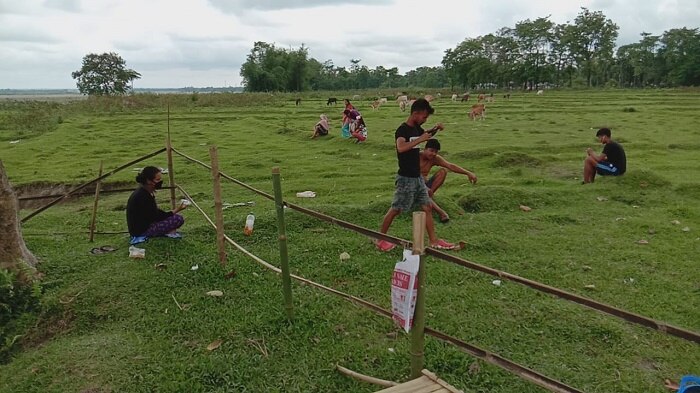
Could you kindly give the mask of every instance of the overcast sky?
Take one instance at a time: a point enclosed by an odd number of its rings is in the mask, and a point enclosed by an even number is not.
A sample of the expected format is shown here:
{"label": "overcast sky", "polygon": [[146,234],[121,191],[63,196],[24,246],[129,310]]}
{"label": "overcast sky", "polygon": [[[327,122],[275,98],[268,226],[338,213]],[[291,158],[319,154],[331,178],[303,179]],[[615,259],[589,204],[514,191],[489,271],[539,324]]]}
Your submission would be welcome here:
{"label": "overcast sky", "polygon": [[302,43],[308,47],[310,56],[320,61],[332,60],[335,65],[348,67],[351,59],[361,59],[360,65],[398,67],[401,74],[417,67],[439,65],[446,49],[453,48],[463,40],[495,32],[502,27],[514,27],[516,22],[551,15],[552,22],[563,23],[573,20],[583,5],[593,11],[601,11],[620,27],[618,45],[637,42],[642,31],[658,35],[671,28],[700,27],[700,0],[588,0],[577,2],[566,0],[492,0],[480,1],[456,0],[315,0],[0,0],[0,88],[76,88],[70,74],[81,67],[83,57],[89,53],[116,52],[143,77],[134,83],[137,88],[240,86],[240,68],[255,41],[274,43],[277,47],[297,49]]}

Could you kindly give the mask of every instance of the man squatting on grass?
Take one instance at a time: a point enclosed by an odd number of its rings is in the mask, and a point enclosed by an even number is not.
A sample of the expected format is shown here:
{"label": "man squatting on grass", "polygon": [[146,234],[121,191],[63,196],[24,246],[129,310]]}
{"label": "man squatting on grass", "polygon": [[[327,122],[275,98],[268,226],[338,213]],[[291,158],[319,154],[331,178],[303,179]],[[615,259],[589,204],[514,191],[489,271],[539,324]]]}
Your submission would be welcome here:
{"label": "man squatting on grass", "polygon": [[[473,173],[467,170],[449,162],[438,154],[441,147],[437,139],[433,138],[428,140],[423,151],[420,154],[420,165],[421,175],[424,179],[427,187],[429,196],[432,200],[432,207],[439,215],[441,222],[445,223],[449,221],[449,216],[433,199],[435,193],[444,182],[447,176],[447,170],[468,176],[469,180],[472,184],[476,184],[477,180],[477,176]],[[432,177],[428,178],[430,171],[433,166],[438,166],[442,167]]]}
{"label": "man squatting on grass", "polygon": [[605,176],[618,176],[623,175],[626,171],[626,156],[623,147],[618,143],[611,139],[611,131],[607,128],[600,128],[596,134],[596,138],[604,145],[602,153],[597,156],[591,148],[587,148],[587,156],[584,162],[583,184],[594,182],[596,173]]}
{"label": "man squatting on grass", "polygon": [[[381,233],[387,233],[389,228],[395,217],[403,211],[409,210],[415,205],[419,205],[426,214],[426,225],[431,247],[442,249],[453,249],[455,245],[438,238],[435,233],[434,224],[432,216],[432,203],[428,194],[428,190],[421,175],[419,144],[428,140],[439,130],[444,130],[443,124],[439,123],[426,132],[421,126],[434,111],[426,99],[418,99],[411,105],[411,112],[406,121],[399,126],[395,133],[395,142],[399,167],[398,173],[396,177],[396,187],[392,203],[384,218],[380,229]],[[375,245],[382,251],[388,251],[396,247],[393,243],[380,239]]]}

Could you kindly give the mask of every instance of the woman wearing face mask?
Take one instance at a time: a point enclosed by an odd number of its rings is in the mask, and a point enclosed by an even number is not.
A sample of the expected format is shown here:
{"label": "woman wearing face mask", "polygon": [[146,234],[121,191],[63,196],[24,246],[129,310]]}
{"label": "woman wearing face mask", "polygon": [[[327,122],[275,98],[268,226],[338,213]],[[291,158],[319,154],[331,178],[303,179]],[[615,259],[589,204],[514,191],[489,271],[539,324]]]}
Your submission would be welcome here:
{"label": "woman wearing face mask", "polygon": [[184,224],[184,218],[177,213],[184,209],[186,205],[181,205],[172,211],[166,212],[158,208],[155,198],[155,190],[162,188],[162,174],[160,168],[149,166],[144,168],[136,177],[136,181],[141,185],[131,194],[127,203],[126,211],[128,228],[131,236],[130,244],[137,244],[145,241],[150,237],[164,236],[172,238],[182,238],[176,230]]}

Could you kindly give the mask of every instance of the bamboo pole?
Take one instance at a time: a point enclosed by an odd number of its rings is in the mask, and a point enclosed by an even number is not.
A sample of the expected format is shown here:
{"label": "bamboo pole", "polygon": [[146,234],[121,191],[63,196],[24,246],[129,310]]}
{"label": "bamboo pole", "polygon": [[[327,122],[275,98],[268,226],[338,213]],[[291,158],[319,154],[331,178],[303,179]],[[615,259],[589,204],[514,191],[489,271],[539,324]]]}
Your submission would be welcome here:
{"label": "bamboo pole", "polygon": [[62,200],[92,184],[98,181],[100,181],[132,165],[142,161],[161,153],[167,149],[162,148],[161,149],[132,161],[117,168],[109,172],[76,187],[60,197],[37,209],[25,217],[21,219],[22,224],[38,214],[60,202]]}
{"label": "bamboo pole", "polygon": [[166,146],[166,150],[168,165],[168,172],[170,187],[171,185],[170,191],[171,209],[175,210],[176,206],[175,185],[174,173],[173,160],[171,139],[170,132],[170,110],[168,102],[167,117],[167,131]]}
{"label": "bamboo pole", "polygon": [[282,275],[282,279],[285,308],[288,320],[292,321],[294,316],[292,296],[291,281],[288,258],[286,230],[284,218],[284,203],[282,195],[280,176],[280,171],[279,167],[272,167],[272,173],[276,211],[277,211],[278,229],[278,236]]}
{"label": "bamboo pole", "polygon": [[[89,241],[92,242],[94,241],[94,235],[96,223],[96,219],[100,189],[101,185],[101,181],[97,181],[95,187],[95,192],[93,208],[92,212],[92,216],[89,233]],[[103,170],[103,161],[100,161],[98,177],[101,177]]]}
{"label": "bamboo pole", "polygon": [[411,375],[413,379],[421,377],[424,366],[424,344],[425,322],[425,279],[426,275],[425,268],[425,258],[424,254],[425,248],[424,244],[426,215],[422,212],[413,212],[413,255],[419,255],[419,267],[417,279],[418,283],[416,297],[416,302],[413,319],[413,326],[411,332],[411,347],[410,351],[411,359]]}
{"label": "bamboo pole", "polygon": [[[49,195],[38,195],[26,196],[18,197],[17,200],[21,202],[26,201],[31,201],[35,200],[55,198],[59,197],[63,197],[63,194],[51,194]],[[101,189],[100,194],[112,193],[129,192],[134,192],[134,187],[130,188],[108,189]],[[93,194],[92,192],[76,192],[71,195],[78,197],[86,195]],[[162,189],[178,188],[177,187],[163,186]]]}
{"label": "bamboo pole", "polygon": [[219,261],[222,266],[226,266],[226,253],[224,235],[224,229],[223,212],[221,195],[220,174],[218,168],[218,152],[216,146],[211,146],[209,150],[211,161],[211,170],[213,181],[216,228],[217,236],[217,245]]}

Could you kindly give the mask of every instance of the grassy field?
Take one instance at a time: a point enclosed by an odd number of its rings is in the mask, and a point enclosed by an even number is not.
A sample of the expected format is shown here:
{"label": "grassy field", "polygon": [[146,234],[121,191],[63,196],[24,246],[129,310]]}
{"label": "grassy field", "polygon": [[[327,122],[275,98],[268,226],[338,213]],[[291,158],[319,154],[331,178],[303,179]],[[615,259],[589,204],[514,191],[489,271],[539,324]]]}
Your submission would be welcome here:
{"label": "grassy field", "polygon": [[[476,172],[479,182],[472,186],[466,177],[450,174],[435,198],[453,218],[448,224],[436,224],[438,235],[450,241],[465,240],[469,246],[455,255],[691,330],[700,332],[700,184],[698,166],[700,155],[700,95],[697,90],[548,91],[542,96],[520,92],[489,105],[486,121],[469,121],[466,104],[439,98],[427,126],[443,121],[447,129],[438,135],[445,159]],[[216,259],[215,234],[195,209],[187,209],[183,240],[154,239],[145,244],[146,260],[128,259],[127,235],[102,235],[90,244],[84,232],[90,221],[92,197],[57,205],[27,222],[23,228],[28,246],[40,259],[44,277],[41,309],[17,325],[26,327],[9,362],[0,366],[0,392],[368,392],[379,389],[338,374],[335,363],[380,378],[405,381],[409,374],[409,340],[389,320],[308,286],[293,284],[296,318],[293,325],[285,321],[279,277],[230,249],[228,270],[220,267]],[[0,156],[14,186],[76,184],[94,177],[102,160],[106,171],[163,147],[167,126],[166,105],[170,104],[170,128],[175,148],[207,163],[209,145],[218,145],[221,171],[271,194],[271,167],[281,167],[285,199],[375,230],[391,202],[396,164],[393,134],[406,115],[392,102],[373,112],[368,98],[355,102],[368,124],[369,140],[359,146],[339,137],[341,107],[326,107],[326,97],[316,94],[295,107],[294,96],[240,95],[138,96],[124,100],[87,100],[73,104],[0,102]],[[639,327],[505,280],[501,286],[492,285],[493,277],[428,258],[427,325],[508,358],[586,392],[664,392],[663,380],[700,372],[699,345]],[[390,274],[401,252],[380,253],[365,237],[290,210],[286,214],[292,272],[389,308]],[[426,338],[426,367],[465,392],[539,392],[544,390],[436,340]],[[222,185],[225,203],[254,201],[256,206],[224,210],[227,234],[264,260],[279,265],[275,209],[271,202],[230,182]],[[582,163],[587,146],[601,151],[593,135],[601,126],[608,126],[627,151],[628,171],[622,178],[598,178],[595,184],[581,185]],[[213,218],[212,187],[208,170],[175,157],[175,178]],[[100,231],[124,231],[126,194],[106,194],[101,198],[97,225]],[[311,130],[321,113],[328,113],[334,129],[328,137],[310,140]],[[396,219],[389,234],[410,239],[410,214]],[[132,167],[109,178],[110,183],[135,185]],[[242,236],[244,217],[251,211],[257,216],[254,236]],[[89,249],[104,244],[119,248],[113,253],[92,256]],[[140,165],[167,166],[164,153]],[[296,191],[315,190],[315,199],[296,199]],[[225,292],[220,299],[205,295],[214,288]],[[230,281],[223,275],[233,267],[239,274]],[[208,352],[207,345],[222,339],[220,348]],[[157,198],[164,207],[168,198],[164,191]],[[352,255],[349,261],[338,260],[343,251]],[[528,214],[517,208],[522,204],[533,208]]]}

